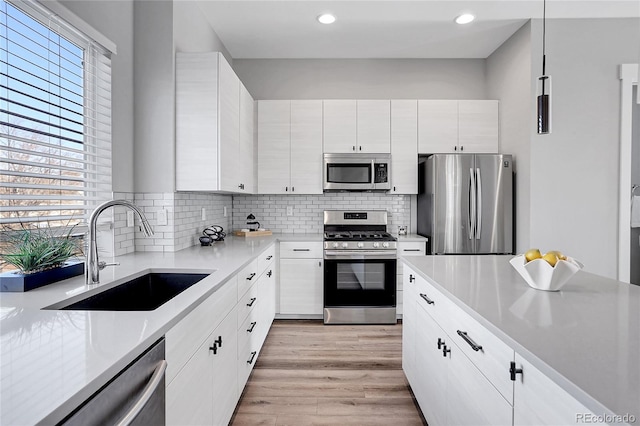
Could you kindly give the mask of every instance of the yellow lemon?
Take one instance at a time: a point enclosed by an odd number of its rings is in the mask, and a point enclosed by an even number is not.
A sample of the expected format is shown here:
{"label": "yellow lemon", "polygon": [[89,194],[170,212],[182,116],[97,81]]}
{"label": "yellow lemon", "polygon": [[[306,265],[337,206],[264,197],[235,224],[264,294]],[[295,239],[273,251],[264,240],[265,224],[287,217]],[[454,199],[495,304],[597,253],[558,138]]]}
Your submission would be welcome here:
{"label": "yellow lemon", "polygon": [[555,250],[547,252],[547,254],[550,253],[555,254],[559,261],[560,260],[567,260],[567,257],[560,251]]}
{"label": "yellow lemon", "polygon": [[531,261],[535,259],[541,258],[542,256],[539,250],[540,249],[535,248],[534,249],[530,249],[526,252],[525,252],[524,256],[527,262]]}
{"label": "yellow lemon", "polygon": [[549,252],[544,255],[544,256],[541,257],[546,261],[553,267],[555,266],[558,260],[558,258],[555,253],[551,252]]}

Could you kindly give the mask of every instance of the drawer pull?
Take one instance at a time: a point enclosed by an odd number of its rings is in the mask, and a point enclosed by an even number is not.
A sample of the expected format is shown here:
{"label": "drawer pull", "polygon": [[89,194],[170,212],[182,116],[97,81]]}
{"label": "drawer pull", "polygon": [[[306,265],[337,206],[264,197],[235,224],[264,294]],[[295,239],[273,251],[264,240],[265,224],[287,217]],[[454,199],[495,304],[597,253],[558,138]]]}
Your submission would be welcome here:
{"label": "drawer pull", "polygon": [[245,279],[248,280],[252,280],[256,274],[257,273],[252,273]]}
{"label": "drawer pull", "polygon": [[256,325],[258,323],[256,322],[252,322],[250,328],[247,329],[247,332],[251,333]]}
{"label": "drawer pull", "polygon": [[451,352],[451,349],[446,346],[447,345],[444,345],[442,351],[443,353],[443,357],[447,358],[447,354]]}
{"label": "drawer pull", "polygon": [[293,251],[300,252],[309,252],[310,250],[309,248],[305,248],[299,249],[294,248]]}
{"label": "drawer pull", "polygon": [[257,298],[253,297],[255,298],[251,298],[249,303],[246,304],[247,308],[248,307],[254,306],[253,305]]}
{"label": "drawer pull", "polygon": [[217,340],[215,341],[214,341],[213,345],[209,347],[209,350],[213,352],[215,356],[217,353],[217,349],[220,347],[222,347],[222,336],[219,336]]}
{"label": "drawer pull", "polygon": [[222,336],[221,335],[217,337],[219,338],[213,343],[215,344],[219,347],[222,347]]}
{"label": "drawer pull", "polygon": [[516,367],[516,363],[512,361],[511,363],[510,361],[510,370],[509,368],[510,375],[510,379],[513,381],[517,380],[516,379],[516,374],[523,374],[523,369],[521,368],[517,369]]}
{"label": "drawer pull", "polygon": [[267,256],[266,260],[271,260],[273,256],[272,255],[268,255],[270,256]]}
{"label": "drawer pull", "polygon": [[428,298],[426,294],[420,293],[420,297],[424,299],[427,303],[428,304],[434,304],[436,303],[432,300]]}
{"label": "drawer pull", "polygon": [[272,270],[270,270],[267,272],[267,276],[270,277],[272,276]]}
{"label": "drawer pull", "polygon": [[247,360],[248,365],[249,364],[252,364],[257,353],[256,351],[252,351],[251,354],[251,356],[249,360]]}
{"label": "drawer pull", "polygon": [[404,252],[419,252],[422,250],[420,249],[403,249]]}
{"label": "drawer pull", "polygon": [[461,331],[462,330],[457,330],[457,334],[468,344],[469,344],[474,351],[478,351],[482,350],[482,346],[478,345],[468,336],[467,332]]}
{"label": "drawer pull", "polygon": [[438,338],[437,343],[437,347],[440,351],[442,348],[442,346],[446,343],[440,338]]}
{"label": "drawer pull", "polygon": [[409,276],[409,282],[411,283],[415,281],[415,277],[411,274]]}

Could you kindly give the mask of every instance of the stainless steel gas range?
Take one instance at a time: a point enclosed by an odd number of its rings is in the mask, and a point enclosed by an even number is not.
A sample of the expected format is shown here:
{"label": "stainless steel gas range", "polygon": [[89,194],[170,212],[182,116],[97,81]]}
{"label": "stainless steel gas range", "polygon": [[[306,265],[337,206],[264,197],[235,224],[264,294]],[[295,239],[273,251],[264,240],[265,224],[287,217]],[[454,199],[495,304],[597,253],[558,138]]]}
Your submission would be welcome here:
{"label": "stainless steel gas range", "polygon": [[396,324],[396,270],[397,266],[396,239],[386,231],[387,225],[387,212],[382,210],[362,211],[329,210],[324,212],[324,324]]}

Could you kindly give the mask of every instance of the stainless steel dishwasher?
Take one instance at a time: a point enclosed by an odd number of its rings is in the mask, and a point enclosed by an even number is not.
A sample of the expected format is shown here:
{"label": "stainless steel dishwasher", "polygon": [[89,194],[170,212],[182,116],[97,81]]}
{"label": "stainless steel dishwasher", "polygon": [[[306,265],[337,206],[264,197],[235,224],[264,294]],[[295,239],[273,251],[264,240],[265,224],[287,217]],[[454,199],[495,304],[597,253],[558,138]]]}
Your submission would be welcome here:
{"label": "stainless steel dishwasher", "polygon": [[167,363],[165,359],[165,342],[163,337],[97,392],[60,424],[69,426],[104,425],[116,425],[120,426],[135,425],[165,425],[165,374]]}

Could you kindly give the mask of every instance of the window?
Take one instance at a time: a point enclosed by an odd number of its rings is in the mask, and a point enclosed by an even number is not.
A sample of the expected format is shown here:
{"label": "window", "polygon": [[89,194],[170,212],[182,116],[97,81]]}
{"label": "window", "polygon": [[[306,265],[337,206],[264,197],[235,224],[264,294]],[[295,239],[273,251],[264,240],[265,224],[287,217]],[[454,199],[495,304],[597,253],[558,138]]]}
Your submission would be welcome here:
{"label": "window", "polygon": [[111,74],[109,53],[34,1],[0,1],[0,222],[4,227],[14,228],[27,224],[66,225],[70,223],[85,222],[94,206],[111,197]]}

